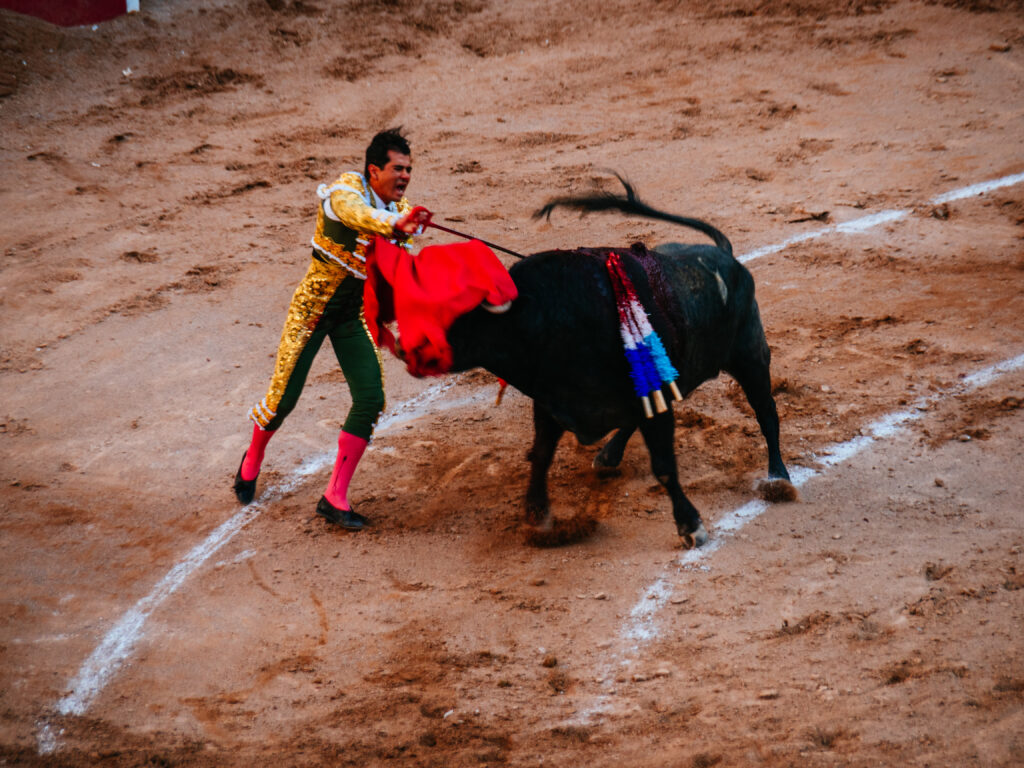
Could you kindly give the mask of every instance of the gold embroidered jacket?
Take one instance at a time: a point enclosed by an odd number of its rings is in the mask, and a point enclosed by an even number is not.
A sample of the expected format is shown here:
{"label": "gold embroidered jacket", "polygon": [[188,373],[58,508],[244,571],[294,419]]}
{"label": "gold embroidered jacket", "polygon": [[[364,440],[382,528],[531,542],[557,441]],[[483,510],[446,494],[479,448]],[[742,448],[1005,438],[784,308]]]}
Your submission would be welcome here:
{"label": "gold embroidered jacket", "polygon": [[312,240],[313,248],[321,259],[329,263],[339,264],[361,279],[365,279],[365,252],[374,235],[382,235],[401,247],[411,251],[412,236],[396,237],[393,228],[394,223],[413,206],[404,197],[396,203],[385,204],[376,194],[361,173],[349,172],[343,174],[330,185],[322,184],[316,189],[319,200],[316,227]]}

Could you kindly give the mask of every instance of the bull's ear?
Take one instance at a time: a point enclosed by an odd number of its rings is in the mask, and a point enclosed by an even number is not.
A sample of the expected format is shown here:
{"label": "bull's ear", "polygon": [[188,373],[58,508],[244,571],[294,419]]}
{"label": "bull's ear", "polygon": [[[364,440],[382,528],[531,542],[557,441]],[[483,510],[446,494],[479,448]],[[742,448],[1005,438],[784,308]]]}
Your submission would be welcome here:
{"label": "bull's ear", "polygon": [[509,300],[499,305],[495,305],[491,304],[486,301],[482,302],[482,307],[487,311],[496,314],[501,314],[507,312],[513,301]]}

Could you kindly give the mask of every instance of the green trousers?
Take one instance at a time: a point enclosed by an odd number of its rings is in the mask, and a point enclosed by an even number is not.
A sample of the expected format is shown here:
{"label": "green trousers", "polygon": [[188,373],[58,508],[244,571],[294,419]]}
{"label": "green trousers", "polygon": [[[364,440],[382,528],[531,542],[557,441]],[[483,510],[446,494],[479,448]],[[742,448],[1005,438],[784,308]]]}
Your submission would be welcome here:
{"label": "green trousers", "polygon": [[264,430],[277,430],[296,405],[313,361],[325,338],[329,338],[351,393],[352,403],[342,428],[346,432],[368,440],[385,405],[380,351],[374,343],[363,318],[363,281],[339,267],[314,258],[306,275],[293,295],[278,351],[274,373],[266,397],[252,409],[251,418]]}

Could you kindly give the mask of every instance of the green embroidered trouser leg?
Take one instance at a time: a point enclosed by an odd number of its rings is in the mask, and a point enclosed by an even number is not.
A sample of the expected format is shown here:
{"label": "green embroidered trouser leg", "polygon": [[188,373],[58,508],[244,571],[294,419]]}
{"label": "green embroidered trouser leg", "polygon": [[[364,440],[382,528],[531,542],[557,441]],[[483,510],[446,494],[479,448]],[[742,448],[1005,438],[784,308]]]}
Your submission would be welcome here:
{"label": "green embroidered trouser leg", "polygon": [[[251,418],[265,430],[277,430],[297,403],[313,361],[325,338],[329,338],[351,393],[352,404],[343,426],[343,430],[368,441],[385,403],[380,353],[366,327],[362,311],[363,281],[355,277],[311,283],[324,268],[314,263],[306,279],[297,291],[290,307],[270,389],[266,398],[253,409]],[[324,301],[298,300],[318,291],[322,299],[324,286],[334,292]]]}

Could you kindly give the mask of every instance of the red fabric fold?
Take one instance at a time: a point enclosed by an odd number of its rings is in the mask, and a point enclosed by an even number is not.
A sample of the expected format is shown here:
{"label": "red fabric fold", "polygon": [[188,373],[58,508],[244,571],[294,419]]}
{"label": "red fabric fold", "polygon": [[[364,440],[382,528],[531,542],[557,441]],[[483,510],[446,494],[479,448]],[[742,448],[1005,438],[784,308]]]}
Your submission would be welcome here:
{"label": "red fabric fold", "polygon": [[[365,319],[375,342],[404,360],[408,371],[418,377],[443,374],[451,370],[452,352],[447,339],[447,331],[456,319],[485,302],[498,306],[517,297],[517,290],[508,272],[491,250],[479,241],[425,247],[416,257],[378,236],[367,252],[364,297]],[[394,335],[386,325],[393,321],[397,321],[401,350],[400,354]]]}

